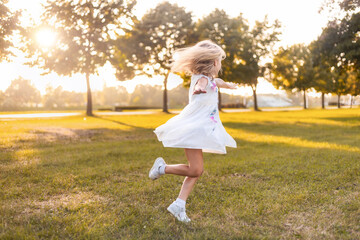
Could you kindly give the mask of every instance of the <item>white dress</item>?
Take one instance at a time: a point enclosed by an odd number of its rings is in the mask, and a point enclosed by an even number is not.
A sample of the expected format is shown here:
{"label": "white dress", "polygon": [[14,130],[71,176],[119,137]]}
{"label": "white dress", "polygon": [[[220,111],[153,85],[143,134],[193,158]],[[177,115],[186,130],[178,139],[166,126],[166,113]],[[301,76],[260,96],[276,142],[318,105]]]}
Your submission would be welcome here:
{"label": "white dress", "polygon": [[[236,148],[236,141],[227,133],[220,120],[218,109],[218,89],[214,80],[204,75],[192,75],[189,93],[189,103],[181,112],[181,113],[170,119],[164,124],[156,128],[154,132],[157,136],[158,140],[163,142],[164,147],[200,149],[204,152],[216,153],[221,154],[226,154],[226,146]],[[201,77],[205,77],[208,79],[208,83],[205,89],[207,93],[193,94],[195,84]]]}

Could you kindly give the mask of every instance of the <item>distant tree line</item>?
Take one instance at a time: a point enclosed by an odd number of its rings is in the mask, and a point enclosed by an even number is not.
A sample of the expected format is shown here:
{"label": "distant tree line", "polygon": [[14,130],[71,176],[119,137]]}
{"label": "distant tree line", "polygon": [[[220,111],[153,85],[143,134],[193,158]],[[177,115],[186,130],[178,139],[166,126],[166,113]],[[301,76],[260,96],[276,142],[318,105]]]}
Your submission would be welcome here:
{"label": "distant tree line", "polygon": [[[326,0],[326,8],[339,4],[342,10],[347,13],[344,19],[331,20],[318,39],[307,46],[298,44],[275,51],[274,46],[279,40],[281,25],[279,21],[269,22],[266,15],[263,21],[256,21],[252,29],[241,13],[236,17],[230,17],[225,11],[217,9],[197,21],[193,20],[192,13],[183,8],[165,1],[151,9],[139,20],[134,16],[133,11],[136,1],[132,0],[86,0],[82,1],[62,0],[48,0],[44,6],[44,10],[39,23],[32,23],[30,27],[23,28],[19,22],[19,12],[13,13],[6,6],[8,1],[0,0],[0,22],[2,28],[0,46],[1,60],[7,60],[12,53],[9,49],[13,47],[9,37],[20,32],[25,46],[18,47],[27,54],[29,65],[41,67],[47,73],[54,72],[65,77],[77,73],[82,73],[87,87],[86,108],[87,115],[92,115],[93,101],[97,101],[97,96],[91,96],[90,75],[98,74],[99,68],[110,62],[116,70],[116,76],[120,81],[131,79],[137,75],[162,75],[164,79],[162,90],[162,106],[164,112],[168,112],[168,96],[167,81],[173,53],[176,49],[193,44],[204,39],[210,39],[223,47],[227,55],[223,63],[223,71],[220,77],[252,88],[253,94],[254,109],[259,111],[256,92],[259,77],[263,77],[279,88],[292,91],[302,91],[304,96],[304,108],[307,108],[306,93],[309,89],[315,89],[320,92],[338,94],[340,103],[340,96],[344,94],[359,95],[359,61],[359,37],[359,1],[342,0]],[[58,33],[53,47],[42,47],[36,39],[36,33],[43,28]],[[185,86],[189,76],[183,76]],[[2,98],[11,96],[3,93]]]}
{"label": "distant tree line", "polygon": [[[86,106],[87,94],[73,91],[66,91],[60,86],[56,88],[52,87],[47,87],[44,94],[42,96],[39,90],[34,87],[29,80],[19,78],[12,81],[8,88],[4,92],[0,91],[0,111],[34,110],[36,109],[53,110],[80,109]],[[117,106],[122,106],[156,107],[158,108],[162,106],[162,87],[158,85],[153,86],[140,84],[136,86],[133,92],[129,93],[124,86],[108,87],[104,87],[102,91],[94,91],[93,94],[94,99],[93,103],[96,109],[113,109]],[[188,89],[180,85],[179,87],[169,90],[169,106],[172,108],[183,108],[188,102]],[[224,103],[234,103],[238,97],[226,94],[224,94]]]}

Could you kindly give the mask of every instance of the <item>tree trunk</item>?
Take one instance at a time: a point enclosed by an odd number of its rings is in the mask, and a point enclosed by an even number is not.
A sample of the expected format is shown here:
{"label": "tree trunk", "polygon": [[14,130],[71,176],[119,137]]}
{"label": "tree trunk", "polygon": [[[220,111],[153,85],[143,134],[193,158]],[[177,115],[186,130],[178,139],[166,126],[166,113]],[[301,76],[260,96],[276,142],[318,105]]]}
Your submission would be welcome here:
{"label": "tree trunk", "polygon": [[353,98],[352,94],[350,97],[350,108],[352,108]]}
{"label": "tree trunk", "polygon": [[321,97],[322,105],[322,109],[325,109],[325,94],[323,91]]}
{"label": "tree trunk", "polygon": [[222,107],[221,106],[222,102],[221,99],[221,95],[220,88],[218,88],[218,110],[221,111],[222,111]]}
{"label": "tree trunk", "polygon": [[93,116],[92,109],[92,97],[90,85],[89,76],[90,76],[89,72],[86,72],[86,76],[87,90],[87,108],[86,115],[89,116]]}
{"label": "tree trunk", "polygon": [[303,97],[304,97],[303,101],[304,105],[304,109],[307,109],[307,105],[306,96],[306,91],[304,88],[303,93],[304,91]]}
{"label": "tree trunk", "polygon": [[341,108],[340,103],[340,96],[342,95],[338,94],[338,108]]}
{"label": "tree trunk", "polygon": [[252,87],[253,92],[254,104],[254,110],[256,111],[260,111],[258,107],[257,99],[256,90],[256,86],[254,87]]}
{"label": "tree trunk", "polygon": [[168,72],[165,77],[164,82],[163,100],[163,112],[165,113],[169,113],[168,109],[168,105],[167,90],[167,82],[169,74],[169,72]]}

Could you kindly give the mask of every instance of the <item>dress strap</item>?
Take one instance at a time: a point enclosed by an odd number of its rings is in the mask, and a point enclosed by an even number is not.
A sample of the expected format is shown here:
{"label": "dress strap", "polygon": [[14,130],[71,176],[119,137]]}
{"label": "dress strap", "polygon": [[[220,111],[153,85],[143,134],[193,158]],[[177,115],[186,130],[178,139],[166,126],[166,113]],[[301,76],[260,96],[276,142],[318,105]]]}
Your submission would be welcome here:
{"label": "dress strap", "polygon": [[207,76],[203,74],[196,74],[191,81],[191,86],[189,87],[194,87],[200,78],[204,77],[208,80],[207,84],[207,88],[208,87],[214,88],[213,87],[215,83],[214,84],[214,79],[211,77]]}
{"label": "dress strap", "polygon": [[210,86],[212,86],[212,82],[215,80],[211,77],[207,76],[203,74],[198,74],[198,77],[197,77],[195,82],[198,82],[196,81],[203,77],[206,77],[204,78],[208,79],[207,87],[208,86],[212,87]]}
{"label": "dress strap", "polygon": [[214,79],[211,77],[207,76],[203,74],[198,74],[202,77],[206,77],[208,80],[212,81]]}

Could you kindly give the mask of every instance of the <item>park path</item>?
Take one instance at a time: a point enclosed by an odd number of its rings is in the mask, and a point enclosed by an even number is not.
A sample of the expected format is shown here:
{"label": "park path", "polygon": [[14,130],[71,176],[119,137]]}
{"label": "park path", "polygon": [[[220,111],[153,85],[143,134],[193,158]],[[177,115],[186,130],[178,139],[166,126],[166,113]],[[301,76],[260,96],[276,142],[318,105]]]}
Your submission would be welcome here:
{"label": "park path", "polygon": [[[83,113],[81,112],[76,112],[72,113],[38,113],[18,114],[0,114],[0,120],[11,120],[22,119],[43,118],[52,118],[63,117],[76,116],[83,115]],[[96,112],[96,115],[138,115],[153,114],[157,112],[153,111],[135,111],[133,112]]]}
{"label": "park path", "polygon": [[74,116],[81,115],[81,113],[30,113],[26,114],[0,114],[0,119],[22,119],[27,118],[25,119],[32,118],[48,118],[61,117]]}
{"label": "park path", "polygon": [[[0,121],[9,120],[23,119],[42,118],[56,118],[60,117],[77,116],[85,114],[81,112],[74,112],[72,113],[38,113],[16,114],[0,114]],[[97,112],[94,114],[99,115],[106,116],[129,115],[145,115],[158,113],[160,111],[132,111],[134,112],[128,111],[130,112]],[[304,109],[301,107],[290,107],[288,108],[268,108],[260,109],[263,111],[296,111]],[[252,107],[247,109],[227,109],[222,112],[228,113],[239,112],[248,112],[253,111]],[[177,114],[181,112],[181,110],[174,110],[170,112],[176,114]],[[327,109],[335,109],[338,107],[327,107]],[[345,106],[341,108],[349,108]]]}

